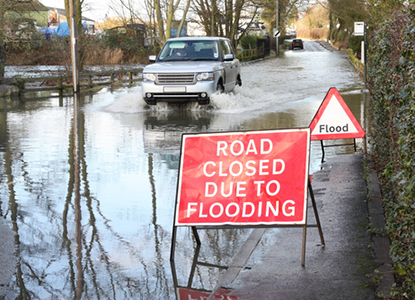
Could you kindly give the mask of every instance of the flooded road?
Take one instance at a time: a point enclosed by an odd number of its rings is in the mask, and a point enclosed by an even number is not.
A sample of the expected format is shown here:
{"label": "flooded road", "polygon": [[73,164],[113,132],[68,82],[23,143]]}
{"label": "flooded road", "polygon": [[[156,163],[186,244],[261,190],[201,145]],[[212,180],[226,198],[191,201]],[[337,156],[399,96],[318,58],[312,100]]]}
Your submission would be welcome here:
{"label": "flooded road", "polygon": [[[8,299],[149,299],[177,299],[169,260],[178,169],[181,134],[186,132],[229,131],[308,127],[330,87],[336,87],[358,120],[363,125],[363,84],[348,59],[346,52],[330,52],[313,42],[305,42],[305,50],[288,51],[278,59],[269,59],[242,66],[243,87],[236,87],[234,94],[214,95],[209,107],[193,104],[177,106],[161,104],[149,108],[142,99],[140,86],[113,91],[105,89],[94,95],[81,96],[76,106],[73,98],[53,98],[36,102],[2,104],[0,115],[0,169],[0,216],[9,221],[15,233],[16,256],[18,261]],[[208,230],[201,233],[202,245],[198,259],[208,265],[197,265],[194,271],[195,276],[189,279],[196,245],[190,228],[178,228],[176,254],[176,270],[178,284],[208,292],[214,288],[224,269],[216,266],[226,266],[244,243],[251,229]],[[310,174],[320,168],[321,155],[320,142],[311,144]],[[354,152],[352,146],[329,148],[326,152],[326,159],[338,154]]]}

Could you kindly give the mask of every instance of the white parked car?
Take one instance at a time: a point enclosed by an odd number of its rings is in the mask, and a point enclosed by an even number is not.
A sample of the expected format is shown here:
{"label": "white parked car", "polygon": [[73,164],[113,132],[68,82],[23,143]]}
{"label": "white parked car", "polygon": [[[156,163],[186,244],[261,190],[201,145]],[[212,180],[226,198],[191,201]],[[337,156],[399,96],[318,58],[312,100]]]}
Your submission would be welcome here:
{"label": "white parked car", "polygon": [[218,37],[184,37],[182,38],[174,38],[168,39],[158,56],[150,56],[149,60],[154,63],[145,67],[143,71],[142,92],[145,102],[150,105],[154,105],[158,102],[197,102],[200,104],[209,104],[211,95],[217,91],[222,92],[229,92],[233,90],[236,85],[242,85],[240,63],[236,56],[230,40],[226,38]]}

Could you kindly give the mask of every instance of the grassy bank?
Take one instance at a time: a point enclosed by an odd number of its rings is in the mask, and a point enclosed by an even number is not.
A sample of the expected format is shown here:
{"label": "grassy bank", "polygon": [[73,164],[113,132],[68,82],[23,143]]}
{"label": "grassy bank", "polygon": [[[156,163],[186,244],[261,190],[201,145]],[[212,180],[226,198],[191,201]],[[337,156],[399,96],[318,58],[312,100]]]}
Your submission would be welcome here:
{"label": "grassy bank", "polygon": [[[93,36],[84,36],[79,39],[80,65],[107,65],[144,63],[148,63],[148,56],[157,53],[158,49],[144,47],[141,42],[133,36],[129,37],[124,36],[106,35],[101,37]],[[71,52],[70,48],[69,37],[61,38],[55,37],[49,40],[44,39],[44,37],[27,41],[21,41],[17,43],[10,43],[6,45],[6,65],[71,65]]]}

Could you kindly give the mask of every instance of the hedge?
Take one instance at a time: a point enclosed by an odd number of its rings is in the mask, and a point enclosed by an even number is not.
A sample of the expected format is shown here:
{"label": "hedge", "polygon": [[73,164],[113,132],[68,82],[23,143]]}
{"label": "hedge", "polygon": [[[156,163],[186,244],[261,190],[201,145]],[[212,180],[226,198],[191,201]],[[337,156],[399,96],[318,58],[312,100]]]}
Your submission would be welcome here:
{"label": "hedge", "polygon": [[371,153],[377,166],[381,184],[387,230],[391,241],[391,255],[396,273],[397,285],[391,294],[400,298],[415,299],[415,16],[413,11],[406,14],[395,15],[392,19],[384,21],[371,39],[371,46],[369,50],[369,71],[368,76],[371,102],[369,111],[371,128]]}

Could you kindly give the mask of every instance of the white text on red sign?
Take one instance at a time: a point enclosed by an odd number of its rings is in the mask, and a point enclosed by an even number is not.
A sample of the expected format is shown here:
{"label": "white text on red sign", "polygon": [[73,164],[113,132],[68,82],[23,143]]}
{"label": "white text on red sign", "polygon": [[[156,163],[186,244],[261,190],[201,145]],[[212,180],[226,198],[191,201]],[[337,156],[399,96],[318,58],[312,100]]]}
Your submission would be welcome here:
{"label": "white text on red sign", "polygon": [[[303,222],[304,212],[306,172],[308,164],[308,144],[309,130],[296,130],[287,132],[257,133],[206,135],[192,135],[184,138],[184,151],[181,158],[181,175],[178,194],[178,211],[177,224],[237,224],[262,222],[269,223]],[[300,181],[291,182],[297,177]]]}

